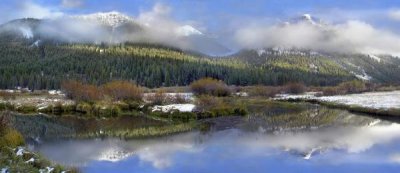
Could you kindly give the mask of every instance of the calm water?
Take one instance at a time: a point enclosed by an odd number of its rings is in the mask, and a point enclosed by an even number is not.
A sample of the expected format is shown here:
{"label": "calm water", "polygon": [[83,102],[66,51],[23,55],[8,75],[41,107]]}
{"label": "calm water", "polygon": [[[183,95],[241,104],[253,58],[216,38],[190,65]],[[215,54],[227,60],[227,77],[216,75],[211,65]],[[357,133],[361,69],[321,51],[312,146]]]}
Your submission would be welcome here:
{"label": "calm water", "polygon": [[158,138],[126,141],[117,139],[63,140],[48,142],[35,146],[35,149],[56,162],[79,167],[84,172],[93,173],[110,172],[127,173],[138,172],[142,173],[151,172],[162,173],[166,172],[217,173],[238,173],[249,172],[254,173],[281,172],[397,172],[400,168],[400,124],[374,118],[352,114],[345,111],[315,108],[292,113],[273,113],[266,111],[255,112],[249,117],[238,117],[220,118],[206,122],[211,128],[206,132],[195,131],[171,136]]}

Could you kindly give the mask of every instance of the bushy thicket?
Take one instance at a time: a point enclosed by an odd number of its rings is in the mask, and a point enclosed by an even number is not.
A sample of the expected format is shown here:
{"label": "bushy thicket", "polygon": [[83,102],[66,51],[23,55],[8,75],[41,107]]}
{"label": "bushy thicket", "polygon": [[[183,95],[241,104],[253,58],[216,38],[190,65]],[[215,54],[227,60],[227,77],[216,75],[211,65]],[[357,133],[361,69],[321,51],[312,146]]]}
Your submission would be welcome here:
{"label": "bushy thicket", "polygon": [[126,81],[114,81],[106,84],[102,86],[102,91],[103,91],[105,95],[110,96],[112,99],[117,100],[126,100],[141,101],[143,96],[143,89],[140,87],[130,82]]}
{"label": "bushy thicket", "polygon": [[281,91],[281,88],[279,87],[268,86],[256,85],[258,86],[254,86],[248,87],[244,90],[247,91],[250,96],[261,97],[266,97],[268,98],[273,97]]}
{"label": "bushy thicket", "polygon": [[284,92],[283,90],[283,92],[291,94],[299,94],[303,93],[307,91],[307,87],[302,83],[289,83],[287,84],[283,87]]}
{"label": "bushy thicket", "polygon": [[322,94],[326,96],[332,95],[336,95],[351,94],[364,92],[369,91],[371,91],[375,89],[375,85],[371,85],[364,82],[360,80],[351,80],[353,81],[344,82],[338,85],[339,86],[330,87],[326,87],[322,89]]}
{"label": "bushy thicket", "polygon": [[23,136],[17,131],[9,127],[9,126],[6,115],[0,115],[0,149],[1,149],[5,147],[10,147],[15,148],[15,147],[23,145],[25,143],[24,140]]}
{"label": "bushy thicket", "polygon": [[68,97],[77,101],[92,101],[101,100],[105,98],[110,98],[115,101],[121,100],[130,101],[141,101],[143,96],[143,89],[135,84],[130,82],[124,81],[115,81],[107,83],[99,87],[94,85],[89,84],[85,84],[81,82],[73,80],[69,80],[62,83],[62,90],[66,93],[67,97]]}
{"label": "bushy thicket", "polygon": [[194,82],[190,85],[192,92],[197,95],[209,95],[221,97],[226,96],[230,96],[231,94],[231,89],[222,81],[211,78],[204,78]]}
{"label": "bushy thicket", "polygon": [[199,119],[206,118],[210,118],[214,117],[225,116],[238,115],[243,116],[248,114],[247,110],[245,106],[237,103],[235,102],[228,102],[219,97],[215,97],[208,95],[200,95],[196,100],[196,108],[198,112],[198,117]]}

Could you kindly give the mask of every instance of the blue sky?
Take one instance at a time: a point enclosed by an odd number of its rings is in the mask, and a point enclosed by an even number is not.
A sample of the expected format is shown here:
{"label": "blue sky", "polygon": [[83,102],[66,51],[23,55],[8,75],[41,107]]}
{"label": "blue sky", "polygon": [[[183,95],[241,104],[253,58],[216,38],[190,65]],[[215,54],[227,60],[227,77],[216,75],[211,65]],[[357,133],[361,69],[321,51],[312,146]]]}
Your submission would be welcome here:
{"label": "blue sky", "polygon": [[[217,0],[23,0],[19,1],[11,0],[2,0],[0,7],[5,14],[8,11],[19,11],[22,3],[29,2],[33,4],[67,14],[84,14],[97,12],[118,11],[134,16],[136,16],[142,12],[151,9],[156,3],[160,3],[170,7],[172,9],[171,16],[178,21],[183,22],[194,21],[212,30],[223,27],[228,23],[235,21],[247,21],[250,19],[271,19],[282,20],[305,13],[309,13],[324,16],[326,14],[333,18],[328,20],[347,20],[345,18],[364,20],[373,23],[378,23],[377,18],[382,18],[377,14],[382,14],[389,10],[400,8],[400,1],[394,0],[322,0],[318,1],[314,0]],[[8,20],[14,17],[12,15],[5,16],[2,20]],[[75,6],[64,6],[69,2],[75,2]],[[336,12],[339,17],[335,19],[331,12]],[[340,12],[346,12],[347,16],[340,16]],[[390,23],[390,20],[384,22]],[[371,15],[375,15],[371,19]]]}
{"label": "blue sky", "polygon": [[[0,24],[12,19],[25,17],[44,18],[50,18],[56,16],[86,14],[98,12],[118,11],[138,19],[142,14],[154,13],[156,5],[166,8],[168,12],[155,16],[183,26],[189,24],[204,33],[219,40],[229,47],[234,48],[271,46],[276,45],[301,46],[305,43],[295,43],[312,38],[316,40],[309,41],[309,45],[320,45],[324,43],[326,47],[317,49],[343,49],[343,47],[351,46],[358,51],[364,51],[368,49],[372,52],[393,52],[400,55],[400,47],[393,47],[394,44],[398,45],[400,41],[400,1],[396,0],[280,0],[162,0],[17,0],[2,0],[0,7]],[[330,44],[326,46],[326,40],[321,41],[322,33],[314,28],[305,28],[300,25],[280,30],[274,26],[306,13],[310,14],[315,17],[331,24],[333,29],[340,33],[338,38],[329,40]],[[306,29],[304,32],[309,34],[298,33],[305,37],[286,37],[289,33],[284,32],[296,33],[300,29]],[[291,42],[279,40],[276,35]],[[366,40],[362,37],[372,37]],[[375,38],[383,36],[380,40]],[[345,45],[348,41],[349,45]]]}

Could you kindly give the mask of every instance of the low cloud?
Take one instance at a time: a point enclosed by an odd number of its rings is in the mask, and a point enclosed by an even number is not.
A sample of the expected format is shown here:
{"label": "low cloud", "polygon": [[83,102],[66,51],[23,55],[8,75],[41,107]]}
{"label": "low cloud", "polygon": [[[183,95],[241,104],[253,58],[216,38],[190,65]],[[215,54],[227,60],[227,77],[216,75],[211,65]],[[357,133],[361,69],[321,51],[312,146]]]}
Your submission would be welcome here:
{"label": "low cloud", "polygon": [[106,27],[95,20],[66,16],[57,18],[53,20],[44,21],[38,28],[39,33],[45,37],[57,39],[61,41],[74,42],[94,42],[99,44],[103,42],[110,43],[135,42],[141,42],[161,44],[176,47],[183,49],[190,49],[192,45],[190,40],[187,39],[185,31],[182,31],[183,24],[176,21],[170,16],[172,9],[168,6],[158,3],[153,6],[153,8],[147,11],[143,11],[135,17],[129,17],[125,15],[126,18],[132,18],[134,23],[128,24],[128,27],[123,26],[119,28]]}
{"label": "low cloud", "polygon": [[84,0],[62,0],[61,3],[62,6],[66,8],[75,8],[82,7],[84,4]]}
{"label": "low cloud", "polygon": [[51,9],[53,8],[41,6],[30,1],[25,1],[17,4],[16,5],[16,10],[14,10],[11,12],[11,16],[14,18],[40,18],[38,19],[47,18],[54,18],[62,16],[63,14],[62,12],[56,9]]}
{"label": "low cloud", "polygon": [[339,52],[353,52],[360,53],[383,54],[389,54],[400,55],[400,36],[389,31],[379,29],[365,22],[356,20],[351,20],[346,22],[338,24],[312,24],[308,21],[286,24],[264,25],[253,25],[242,28],[237,31],[235,35],[235,38],[239,45],[245,48],[283,47],[290,48],[298,48],[309,49],[318,51]]}
{"label": "low cloud", "polygon": [[396,9],[398,10],[390,10],[388,13],[388,17],[393,20],[398,21],[400,21],[400,10]]}

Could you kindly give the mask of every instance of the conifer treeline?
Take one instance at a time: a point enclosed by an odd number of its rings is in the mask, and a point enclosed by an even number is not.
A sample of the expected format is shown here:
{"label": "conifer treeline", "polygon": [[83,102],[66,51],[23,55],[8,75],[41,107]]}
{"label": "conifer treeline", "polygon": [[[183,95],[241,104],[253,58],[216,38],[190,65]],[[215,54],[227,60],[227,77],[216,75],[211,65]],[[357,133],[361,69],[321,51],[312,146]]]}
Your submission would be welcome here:
{"label": "conifer treeline", "polygon": [[192,81],[206,77],[210,77],[222,80],[231,85],[253,85],[257,84],[274,85],[281,85],[290,82],[302,82],[309,85],[334,85],[352,77],[340,74],[331,74],[317,73],[310,71],[300,71],[282,66],[269,67],[267,68],[252,65],[233,60],[222,60],[196,57],[186,54],[177,50],[147,46],[131,45],[122,45],[107,47],[88,45],[45,45],[38,47],[32,47],[9,44],[0,44],[0,88],[4,89],[18,86],[33,89],[59,89],[62,81],[67,80],[78,80],[93,84],[100,85],[115,80],[129,80],[146,87],[174,86],[189,85]]}

